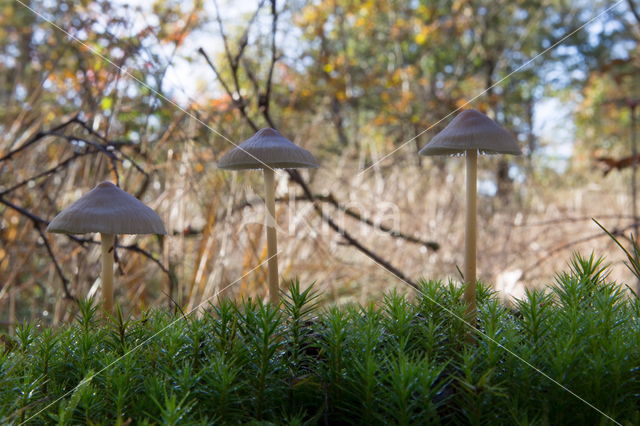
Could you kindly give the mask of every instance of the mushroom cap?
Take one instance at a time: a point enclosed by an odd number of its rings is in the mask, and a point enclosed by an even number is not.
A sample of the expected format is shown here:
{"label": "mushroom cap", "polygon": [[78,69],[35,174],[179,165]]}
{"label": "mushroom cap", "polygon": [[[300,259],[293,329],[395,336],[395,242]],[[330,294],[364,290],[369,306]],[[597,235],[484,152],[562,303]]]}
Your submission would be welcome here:
{"label": "mushroom cap", "polygon": [[520,155],[521,151],[512,135],[483,113],[473,109],[463,111],[458,115],[439,133],[426,145],[420,151],[420,155],[451,155],[462,154],[466,151],[475,150],[484,154],[507,154]]}
{"label": "mushroom cap", "polygon": [[110,182],[106,181],[101,183],[58,214],[50,223],[47,228],[47,232],[73,234],[98,232],[109,234],[166,234],[162,219],[150,208],[136,198]]}
{"label": "mushroom cap", "polygon": [[240,144],[225,154],[218,162],[218,168],[231,170],[252,169],[277,168],[315,168],[319,167],[318,162],[310,152],[294,144],[286,138],[281,135],[277,130],[270,128],[263,128],[250,138]]}

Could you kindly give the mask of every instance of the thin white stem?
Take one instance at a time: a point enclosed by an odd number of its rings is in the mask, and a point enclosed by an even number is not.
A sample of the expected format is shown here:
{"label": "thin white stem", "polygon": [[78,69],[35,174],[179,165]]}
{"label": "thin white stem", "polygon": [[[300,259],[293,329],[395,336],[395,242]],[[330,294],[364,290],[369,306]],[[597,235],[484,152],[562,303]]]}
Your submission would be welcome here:
{"label": "thin white stem", "polygon": [[271,303],[276,304],[279,302],[279,283],[278,272],[277,249],[277,240],[275,214],[275,187],[274,170],[264,168],[265,186],[265,201],[267,209],[267,213],[265,221],[267,237],[268,259],[268,269],[269,299]]}
{"label": "thin white stem", "polygon": [[467,310],[468,320],[475,325],[476,309],[476,250],[477,228],[477,156],[478,154],[476,150],[468,150],[466,153],[466,209],[465,234],[465,253],[464,276],[466,285],[464,295],[464,300],[467,305]]}
{"label": "thin white stem", "polygon": [[114,256],[113,252],[115,237],[113,234],[109,234],[101,233],[101,249],[102,271],[101,277],[102,283],[102,292],[105,312],[112,313],[113,309],[113,278]]}

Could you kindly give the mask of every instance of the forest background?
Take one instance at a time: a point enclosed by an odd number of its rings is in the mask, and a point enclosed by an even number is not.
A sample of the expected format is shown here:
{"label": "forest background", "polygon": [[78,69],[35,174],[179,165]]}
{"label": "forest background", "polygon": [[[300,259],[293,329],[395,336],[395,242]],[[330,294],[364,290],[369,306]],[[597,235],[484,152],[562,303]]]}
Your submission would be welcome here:
{"label": "forest background", "polygon": [[614,278],[635,288],[635,279],[622,263],[624,255],[590,219],[596,218],[627,245],[636,225],[634,144],[639,85],[640,2],[579,0],[339,0],[69,1],[0,0],[0,317],[3,329],[27,319],[56,324],[71,319],[75,299],[99,293],[99,236],[90,234],[71,237],[44,233],[54,215],[102,180],[111,180],[152,207],[165,219],[168,237],[123,236],[118,241],[117,301],[131,313],[155,306],[179,306],[186,311],[221,294],[225,297],[265,296],[266,264],[261,175],[255,172],[225,172],[215,166],[221,155],[262,127],[273,127],[317,156],[322,168],[276,175],[281,277],[316,285],[327,303],[374,300],[385,290],[412,291],[397,275],[413,283],[421,278],[459,280],[464,240],[464,163],[459,157],[419,157],[417,153],[462,107],[482,110],[516,136],[524,156],[481,156],[479,167],[479,277],[508,298],[523,294],[524,289],[548,285],[569,260],[572,251],[606,256]]}

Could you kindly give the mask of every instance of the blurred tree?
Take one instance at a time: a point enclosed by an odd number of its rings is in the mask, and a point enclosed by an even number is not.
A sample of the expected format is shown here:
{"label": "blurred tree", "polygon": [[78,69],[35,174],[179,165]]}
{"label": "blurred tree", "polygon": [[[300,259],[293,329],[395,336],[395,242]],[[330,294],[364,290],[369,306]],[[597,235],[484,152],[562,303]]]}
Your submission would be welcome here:
{"label": "blurred tree", "polygon": [[[327,122],[332,124],[337,144],[363,143],[365,150],[370,143],[359,141],[372,138],[388,150],[413,137],[457,108],[471,101],[468,106],[483,110],[514,132],[526,144],[525,151],[531,157],[536,147],[533,131],[533,116],[536,103],[544,93],[545,73],[564,57],[555,52],[544,54],[545,66],[527,62],[580,27],[590,15],[579,11],[581,1],[535,0],[473,1],[451,0],[410,2],[389,0],[381,1],[351,1],[327,0],[309,4],[301,4],[294,12],[294,21],[300,28],[306,41],[288,75],[301,108],[326,111]],[[509,181],[509,158],[497,160],[496,182],[501,194]],[[415,140],[416,149],[426,141]],[[582,38],[564,43],[578,43]],[[442,128],[439,124],[432,133]]]}

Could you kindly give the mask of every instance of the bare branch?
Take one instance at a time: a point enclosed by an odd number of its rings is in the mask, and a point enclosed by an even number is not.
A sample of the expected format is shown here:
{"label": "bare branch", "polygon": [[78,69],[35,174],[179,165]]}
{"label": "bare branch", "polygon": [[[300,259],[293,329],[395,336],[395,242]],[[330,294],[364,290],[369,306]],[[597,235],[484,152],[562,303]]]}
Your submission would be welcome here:
{"label": "bare branch", "polygon": [[242,35],[239,40],[240,40],[240,45],[237,53],[234,58],[236,67],[238,66],[246,48],[248,46],[249,36],[249,32],[261,10],[266,0],[261,0],[256,10],[252,16],[249,20]]}
{"label": "bare branch", "polygon": [[92,150],[81,153],[77,153],[71,156],[65,160],[59,163],[53,167],[38,174],[30,177],[0,192],[0,197],[4,196],[17,189],[33,181],[49,175],[53,174],[66,167],[72,162],[78,158],[88,155],[94,154],[99,151]]}
{"label": "bare branch", "polygon": [[[440,244],[434,241],[425,240],[396,230],[381,223],[377,223],[363,216],[359,213],[351,209],[344,207],[337,202],[332,194],[326,195],[314,194],[314,200],[320,202],[327,203],[339,210],[343,212],[348,216],[373,228],[386,233],[395,238],[402,239],[408,242],[424,246],[429,249],[436,251],[440,249]],[[276,198],[275,201],[279,203],[287,203],[291,201],[311,201],[307,196],[303,196],[292,198],[286,196]],[[247,207],[253,206],[259,203],[247,200],[235,206],[230,211],[237,212]],[[201,234],[202,230],[188,228],[181,232],[176,232],[175,235],[181,235],[192,236]],[[223,220],[225,216],[224,214],[215,221]],[[259,204],[262,204],[262,200],[260,200]]]}
{"label": "bare branch", "polygon": [[0,196],[0,203],[16,211],[22,215],[35,222],[42,224],[48,225],[48,221],[47,221],[36,215],[21,207],[20,207]]}
{"label": "bare branch", "polygon": [[[174,281],[175,279],[167,268],[163,265],[161,261],[154,256],[148,251],[141,248],[138,244],[124,245],[117,244],[115,248],[119,248],[138,253],[146,257],[153,262],[168,276],[170,280]],[[94,244],[98,244],[97,240]]]}
{"label": "bare branch", "polygon": [[276,0],[270,0],[271,6],[272,22],[271,33],[271,59],[268,74],[266,81],[266,89],[264,95],[260,95],[259,106],[268,122],[272,125],[272,121],[270,115],[270,105],[272,89],[273,72],[274,72],[275,65],[278,59],[277,54],[276,40],[277,32],[278,13],[277,10]]}
{"label": "bare branch", "polygon": [[12,158],[16,154],[22,151],[46,137],[50,135],[63,129],[70,124],[79,122],[77,115],[72,118],[56,126],[48,131],[39,131],[28,140],[20,146],[10,151],[5,155],[0,158],[0,162],[6,161]]}
{"label": "bare branch", "polygon": [[39,234],[42,239],[48,254],[54,264],[57,273],[62,283],[62,288],[66,298],[74,301],[77,301],[75,297],[71,294],[68,287],[69,281],[65,276],[51,248],[47,238],[44,232],[42,231],[40,223],[34,220],[33,223],[35,228]]}
{"label": "bare branch", "polygon": [[56,271],[62,282],[63,290],[67,299],[76,300],[69,291],[68,286],[69,281],[64,275],[41,227],[43,225],[48,225],[47,221],[32,213],[12,203],[0,196],[0,202],[8,207],[9,207],[31,220],[35,228],[41,237],[43,241],[48,254],[54,264]]}
{"label": "bare branch", "polygon": [[630,10],[632,13],[638,24],[640,24],[640,13],[639,13],[634,1],[635,0],[627,0],[628,5]]}
{"label": "bare branch", "polygon": [[205,59],[207,63],[213,71],[217,79],[218,79],[226,93],[230,96],[235,104],[235,100],[233,96],[233,92],[230,87],[226,83],[226,82],[222,77],[218,70],[208,56],[201,46],[198,51]]}
{"label": "bare branch", "polygon": [[[248,114],[246,110],[246,106],[244,102],[244,98],[240,95],[239,90],[232,91],[223,78],[202,47],[197,50],[205,59],[210,67],[213,71],[217,78],[219,80],[228,96],[231,98],[234,104],[238,109],[243,117],[254,131],[257,131],[259,128],[251,118]],[[237,69],[233,72],[237,80]]]}
{"label": "bare branch", "polygon": [[[524,269],[524,274],[535,269],[544,262],[559,252],[567,249],[579,244],[592,240],[609,236],[605,233],[599,232],[599,233],[580,238],[567,242],[547,251],[546,251],[545,255],[540,258],[530,266]],[[634,227],[636,223],[618,229],[615,229],[610,233],[615,236],[624,236],[625,231]]]}
{"label": "bare branch", "polygon": [[249,22],[240,40],[240,44],[235,56],[231,55],[231,49],[228,38],[224,29],[217,1],[213,0],[214,6],[216,10],[216,19],[222,39],[226,56],[230,68],[235,90],[231,91],[228,84],[224,82],[219,73],[202,48],[198,50],[205,58],[210,66],[212,68],[228,94],[232,99],[245,119],[251,124],[252,128],[256,131],[258,127],[249,116],[246,110],[246,103],[241,91],[239,76],[239,64],[241,60],[248,43],[248,32],[251,27],[264,3],[264,0],[260,2],[256,11]]}
{"label": "bare branch", "polygon": [[226,56],[230,66],[234,72],[237,67],[237,63],[233,59],[227,37],[224,28],[217,0],[213,0],[214,7],[216,12],[216,19],[222,40]]}
{"label": "bare branch", "polygon": [[618,215],[620,214],[613,215],[609,214],[609,215],[593,215],[589,216],[577,217],[566,217],[547,220],[538,222],[526,223],[521,224],[517,225],[509,222],[508,226],[517,227],[526,227],[545,226],[563,223],[572,223],[584,221],[590,221],[596,216],[600,219],[633,219],[633,215]]}
{"label": "bare branch", "polygon": [[331,217],[324,213],[321,206],[316,202],[308,186],[296,169],[288,169],[290,179],[299,184],[313,205],[314,209],[319,215],[332,229],[343,237],[347,243],[351,245],[369,257],[412,286],[418,289],[418,285],[407,277],[389,262],[366,247],[353,237],[347,231],[336,224]]}

